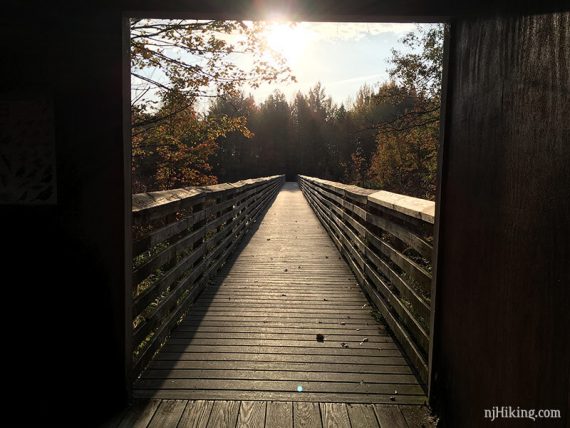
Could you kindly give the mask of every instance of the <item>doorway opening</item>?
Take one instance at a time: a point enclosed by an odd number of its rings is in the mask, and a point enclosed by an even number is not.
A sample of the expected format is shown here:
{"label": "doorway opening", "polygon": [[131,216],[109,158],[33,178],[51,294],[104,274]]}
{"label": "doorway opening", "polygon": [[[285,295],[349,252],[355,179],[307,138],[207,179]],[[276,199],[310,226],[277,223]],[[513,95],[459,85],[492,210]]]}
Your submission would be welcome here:
{"label": "doorway opening", "polygon": [[[133,275],[133,379],[142,372],[199,296],[195,286],[211,279],[203,275],[213,263],[208,254],[226,254],[233,236],[226,233],[249,207],[248,195],[265,192],[269,201],[280,174],[289,181],[298,180],[306,199],[371,300],[368,310],[391,332],[399,349],[426,392],[429,381],[429,351],[431,330],[435,208],[441,135],[440,122],[445,24],[409,24],[294,22],[282,18],[268,21],[243,21],[131,18],[129,22],[131,94],[132,184],[135,213]],[[261,180],[235,194],[215,193],[226,184],[252,179]],[[214,352],[208,346],[231,346],[216,337],[218,345],[207,343],[205,352]],[[369,338],[363,337],[359,346],[366,349]]]}

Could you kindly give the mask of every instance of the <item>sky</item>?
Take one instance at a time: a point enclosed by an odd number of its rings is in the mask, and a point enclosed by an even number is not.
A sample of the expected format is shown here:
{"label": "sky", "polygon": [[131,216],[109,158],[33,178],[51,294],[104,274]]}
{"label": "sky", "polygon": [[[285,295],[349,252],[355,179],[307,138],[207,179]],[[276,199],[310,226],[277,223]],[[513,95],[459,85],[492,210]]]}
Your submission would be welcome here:
{"label": "sky", "polygon": [[[297,81],[288,83],[265,84],[255,89],[244,87],[245,95],[252,94],[258,104],[262,102],[278,88],[290,102],[298,91],[305,93],[318,82],[321,82],[326,94],[331,97],[334,103],[349,105],[359,89],[365,84],[375,87],[388,80],[389,61],[392,49],[404,50],[401,40],[405,34],[418,28],[416,24],[388,23],[322,23],[274,21],[268,24],[265,36],[270,47],[284,56]],[[134,78],[132,84],[133,100],[149,85]],[[165,78],[159,68],[143,72],[155,80],[161,81]],[[206,112],[210,103],[211,98],[204,98],[197,103],[198,111]],[[153,91],[146,93],[145,98],[154,98]],[[242,67],[247,64],[240,64],[238,58],[235,63]],[[211,88],[210,92],[215,94],[215,89]]]}
{"label": "sky", "polygon": [[[356,23],[311,23],[304,22],[295,24],[279,23],[271,24],[267,37],[269,44],[286,58],[297,83],[281,84],[277,88],[286,94],[287,99],[292,99],[299,90],[305,92],[320,81],[324,87],[326,92],[337,104],[346,103],[349,98],[353,98],[361,86],[366,83],[373,86],[388,79],[389,59],[393,48],[402,49],[400,40],[408,32],[416,29],[416,24]],[[266,84],[254,91],[249,90],[259,103],[276,89],[275,85]]]}

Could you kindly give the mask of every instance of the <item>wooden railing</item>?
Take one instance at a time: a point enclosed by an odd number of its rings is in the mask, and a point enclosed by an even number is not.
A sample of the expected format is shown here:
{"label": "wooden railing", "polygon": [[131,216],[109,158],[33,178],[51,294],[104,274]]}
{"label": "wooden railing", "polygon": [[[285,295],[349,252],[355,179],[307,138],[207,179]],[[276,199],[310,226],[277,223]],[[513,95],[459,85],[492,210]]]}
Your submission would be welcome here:
{"label": "wooden railing", "polygon": [[398,341],[423,382],[427,385],[429,342],[431,274],[432,246],[435,204],[429,201],[384,191],[371,190],[300,175],[298,180],[305,197],[356,275],[357,279]]}
{"label": "wooden railing", "polygon": [[133,232],[134,236],[133,253],[133,376],[137,376],[159,348],[175,325],[180,321],[203,288],[224,263],[256,218],[270,202],[283,183],[285,176],[273,176],[204,187],[185,188],[133,195]]}

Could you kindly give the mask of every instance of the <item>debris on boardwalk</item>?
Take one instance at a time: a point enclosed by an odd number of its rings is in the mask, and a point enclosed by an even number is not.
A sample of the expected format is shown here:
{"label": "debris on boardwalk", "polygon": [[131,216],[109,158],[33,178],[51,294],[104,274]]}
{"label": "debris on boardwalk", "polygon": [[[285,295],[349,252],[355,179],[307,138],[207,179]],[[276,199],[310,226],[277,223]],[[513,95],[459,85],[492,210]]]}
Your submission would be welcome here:
{"label": "debris on boardwalk", "polygon": [[[175,393],[180,400],[201,399],[215,390],[219,401],[256,397],[255,402],[277,395],[290,402],[313,401],[315,396],[327,403],[355,400],[362,403],[380,403],[414,405],[425,400],[423,389],[416,381],[383,322],[378,323],[370,313],[371,303],[364,310],[360,309],[367,301],[348,265],[338,259],[334,244],[294,184],[287,183],[297,191],[283,191],[251,237],[250,241],[216,277],[216,286],[205,288],[193,307],[155,357],[158,366],[169,366],[168,370],[147,370],[135,381],[134,394],[138,397],[168,397]],[[192,358],[173,364],[172,353],[183,353]],[[291,235],[290,224],[299,228],[297,242]],[[272,404],[268,401],[265,410],[268,416]]]}

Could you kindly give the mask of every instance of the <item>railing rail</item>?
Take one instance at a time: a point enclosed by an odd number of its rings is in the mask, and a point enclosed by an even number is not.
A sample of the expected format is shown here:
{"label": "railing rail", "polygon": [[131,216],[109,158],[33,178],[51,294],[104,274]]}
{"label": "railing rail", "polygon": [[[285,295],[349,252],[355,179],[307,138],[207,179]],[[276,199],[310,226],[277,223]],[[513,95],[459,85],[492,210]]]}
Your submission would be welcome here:
{"label": "railing rail", "polygon": [[428,369],[431,275],[432,245],[435,204],[430,201],[384,191],[377,191],[301,175],[297,177],[302,191],[316,214],[355,274],[359,283],[368,295],[391,330],[416,370],[422,382],[427,383]]}
{"label": "railing rail", "polygon": [[281,186],[285,177],[281,175],[210,186],[178,189],[133,195],[133,282],[133,376],[137,376],[159,348],[175,325],[181,320],[202,289],[225,262],[256,218],[270,202]]}

